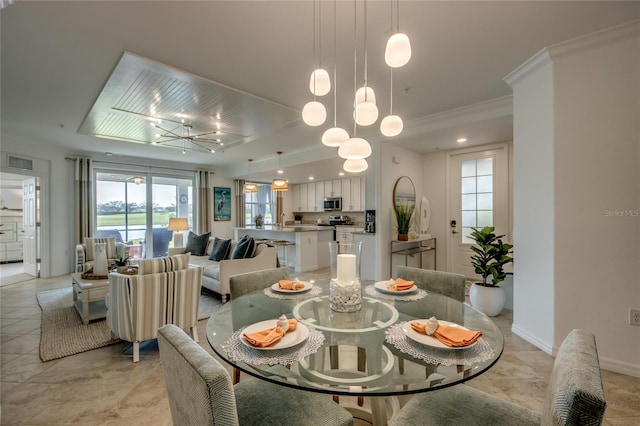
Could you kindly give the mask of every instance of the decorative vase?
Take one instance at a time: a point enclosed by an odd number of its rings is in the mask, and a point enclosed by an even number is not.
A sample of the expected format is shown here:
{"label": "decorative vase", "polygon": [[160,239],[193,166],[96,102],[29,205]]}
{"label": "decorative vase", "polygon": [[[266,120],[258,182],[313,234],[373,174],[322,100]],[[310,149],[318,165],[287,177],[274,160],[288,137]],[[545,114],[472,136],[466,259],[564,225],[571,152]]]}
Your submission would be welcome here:
{"label": "decorative vase", "polygon": [[409,239],[409,238],[408,234],[404,234],[398,233],[398,240],[401,241],[408,241]]}
{"label": "decorative vase", "polygon": [[99,276],[106,276],[108,272],[108,266],[106,250],[106,243],[94,243],[93,275]]}
{"label": "decorative vase", "polygon": [[498,286],[483,286],[477,283],[475,283],[471,286],[469,295],[472,306],[489,316],[496,316],[500,314],[506,302],[506,294],[503,288]]}
{"label": "decorative vase", "polygon": [[360,310],[362,305],[362,287],[360,279],[360,268],[361,250],[362,242],[343,242],[331,241],[329,245],[331,272],[330,291],[329,296],[330,308],[337,312],[356,312]]}

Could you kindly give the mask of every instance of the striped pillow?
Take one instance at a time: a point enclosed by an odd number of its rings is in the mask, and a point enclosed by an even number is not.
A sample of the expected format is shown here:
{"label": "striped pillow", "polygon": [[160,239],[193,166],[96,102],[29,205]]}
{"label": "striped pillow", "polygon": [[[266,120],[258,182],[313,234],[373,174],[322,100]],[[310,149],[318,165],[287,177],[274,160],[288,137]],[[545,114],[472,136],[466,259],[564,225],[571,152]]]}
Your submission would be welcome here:
{"label": "striped pillow", "polygon": [[161,273],[180,270],[188,268],[190,257],[190,253],[171,256],[172,257],[165,257],[150,259],[144,259],[139,261],[138,270],[138,275],[144,275],[157,273]]}

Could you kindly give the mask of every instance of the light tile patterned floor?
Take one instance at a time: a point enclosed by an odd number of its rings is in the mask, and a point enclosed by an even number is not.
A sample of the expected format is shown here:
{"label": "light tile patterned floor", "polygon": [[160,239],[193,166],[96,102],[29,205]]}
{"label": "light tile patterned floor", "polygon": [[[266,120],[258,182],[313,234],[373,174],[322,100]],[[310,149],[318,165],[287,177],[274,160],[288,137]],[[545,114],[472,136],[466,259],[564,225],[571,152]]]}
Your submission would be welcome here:
{"label": "light tile patterned floor", "polygon": [[[141,345],[140,363],[132,363],[131,345],[124,342],[100,349],[44,363],[39,360],[38,351],[40,327],[40,311],[35,296],[37,292],[71,285],[70,275],[49,279],[36,279],[0,287],[0,396],[1,412],[0,425],[58,425],[67,424],[90,425],[104,424],[117,425],[171,425],[162,369],[156,342],[151,341]],[[509,310],[494,319],[504,333],[506,344],[503,356],[489,372],[469,382],[470,385],[536,410],[541,410],[553,358],[510,332],[512,316]],[[605,416],[605,425],[640,425],[640,379],[605,371],[603,376],[608,407]],[[201,345],[211,354],[205,335],[206,319],[198,324]],[[327,275],[327,269],[300,275],[301,279],[315,278]],[[355,402],[348,398],[342,398],[341,403],[351,405]],[[1,276],[6,277],[11,266],[1,265],[6,270]]]}

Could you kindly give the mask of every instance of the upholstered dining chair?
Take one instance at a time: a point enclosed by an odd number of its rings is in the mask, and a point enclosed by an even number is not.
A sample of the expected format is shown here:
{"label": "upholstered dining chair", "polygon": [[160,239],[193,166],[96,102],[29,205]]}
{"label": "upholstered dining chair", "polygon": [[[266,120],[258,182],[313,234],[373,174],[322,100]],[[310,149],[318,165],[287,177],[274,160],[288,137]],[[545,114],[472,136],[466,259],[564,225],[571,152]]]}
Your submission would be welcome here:
{"label": "upholstered dining chair", "polygon": [[227,371],[220,363],[195,342],[180,328],[172,325],[165,325],[158,330],[158,342],[161,361],[164,371],[166,385],[173,425],[214,425],[218,426],[245,425],[277,426],[286,425],[353,425],[353,417],[347,410],[334,403],[325,395],[301,391],[256,379],[248,380],[233,386]]}
{"label": "upholstered dining chair", "polygon": [[542,413],[536,412],[511,402],[475,389],[463,384],[422,394],[416,395],[392,417],[389,426],[434,425],[462,424],[471,425],[601,425],[606,405],[595,339],[595,335],[583,330],[575,329],[569,333],[561,345],[554,363]]}
{"label": "upholstered dining chair", "polygon": [[[232,300],[251,292],[269,287],[280,280],[289,278],[289,268],[273,268],[255,272],[251,272],[232,276],[229,278],[230,294]],[[236,384],[240,381],[240,370],[233,368],[233,383]]]}
{"label": "upholstered dining chair", "polygon": [[466,278],[462,275],[447,272],[417,268],[400,265],[398,265],[396,272],[397,278],[415,281],[416,286],[427,291],[432,291],[452,298],[456,300],[464,302],[465,298],[465,292]]}

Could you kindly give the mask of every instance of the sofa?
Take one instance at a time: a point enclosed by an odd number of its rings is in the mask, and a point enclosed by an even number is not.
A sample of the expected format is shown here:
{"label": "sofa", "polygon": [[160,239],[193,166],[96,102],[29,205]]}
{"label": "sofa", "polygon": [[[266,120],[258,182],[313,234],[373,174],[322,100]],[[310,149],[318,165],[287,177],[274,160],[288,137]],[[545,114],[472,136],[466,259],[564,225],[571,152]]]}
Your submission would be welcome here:
{"label": "sofa", "polygon": [[129,246],[121,242],[117,242],[116,237],[88,237],[83,239],[83,243],[76,245],[75,251],[76,253],[75,272],[85,272],[93,268],[93,263],[96,243],[106,243],[107,263],[113,263],[119,259],[124,259],[129,257]]}
{"label": "sofa", "polygon": [[[231,276],[250,272],[254,272],[277,267],[277,249],[262,243],[256,245],[255,250],[252,257],[240,259],[226,259],[219,261],[210,260],[209,257],[213,248],[215,237],[210,237],[205,252],[204,256],[198,256],[191,253],[190,264],[203,267],[202,287],[206,288],[220,295],[222,303],[227,303],[230,291],[229,279]],[[169,255],[175,255],[184,252],[185,248],[169,248]],[[238,241],[232,239],[229,253],[233,253]]]}
{"label": "sofa", "polygon": [[201,290],[203,267],[189,265],[189,253],[177,256],[140,260],[137,274],[131,275],[116,273],[109,273],[109,292],[106,299],[107,309],[107,324],[114,335],[123,340],[133,342],[133,362],[139,362],[139,342],[156,338],[158,328],[168,324],[173,324],[191,333],[194,340],[198,341],[197,329],[199,301]]}

